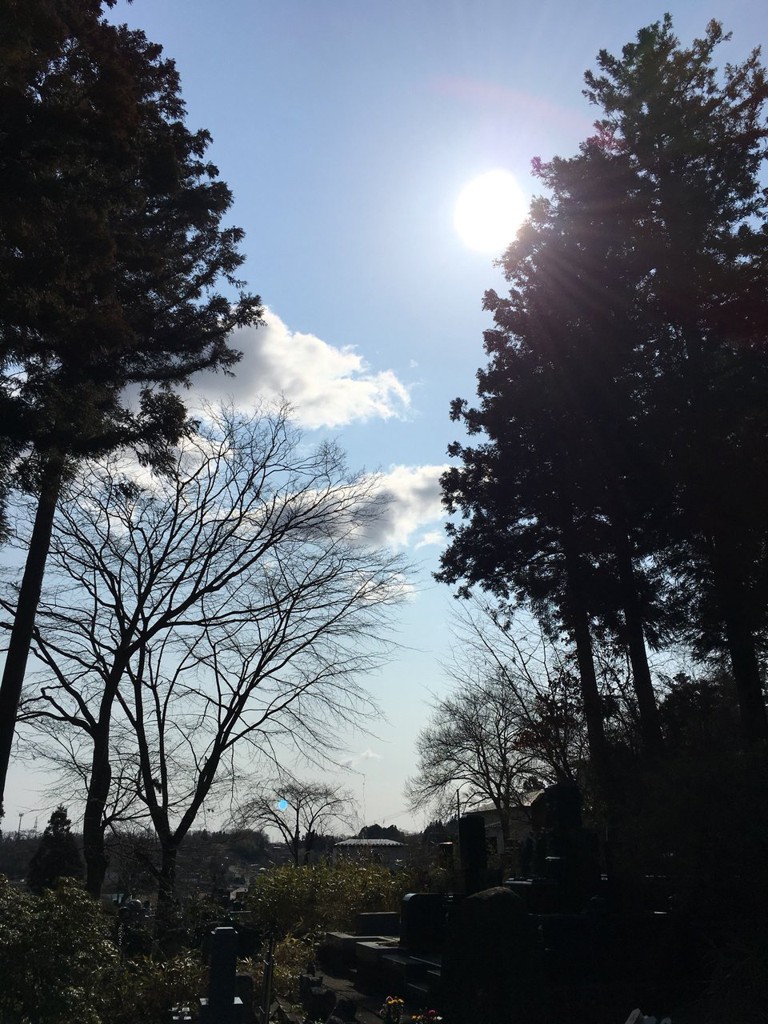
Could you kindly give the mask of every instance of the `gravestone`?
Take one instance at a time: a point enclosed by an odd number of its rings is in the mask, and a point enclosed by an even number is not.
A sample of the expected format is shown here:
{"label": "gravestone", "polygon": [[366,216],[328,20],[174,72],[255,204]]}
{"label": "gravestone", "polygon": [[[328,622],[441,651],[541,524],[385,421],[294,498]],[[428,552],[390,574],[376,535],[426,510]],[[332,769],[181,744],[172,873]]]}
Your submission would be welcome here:
{"label": "gravestone", "polygon": [[299,978],[299,997],[301,1005],[305,1013],[305,1019],[309,1021],[325,1021],[332,1013],[337,1001],[336,994],[324,984],[324,977],[313,974],[301,974]]}
{"label": "gravestone", "polygon": [[411,954],[424,953],[435,953],[441,950],[445,936],[446,920],[446,900],[442,893],[409,893],[402,899],[400,919],[400,945]]}
{"label": "gravestone", "polygon": [[466,1024],[486,1024],[493,1022],[516,1024],[529,1018],[535,981],[533,958],[536,937],[535,928],[521,899],[504,887],[496,887],[469,896],[458,905],[451,917],[442,959],[440,1008],[453,1020]]}
{"label": "gravestone", "polygon": [[582,827],[581,808],[581,792],[576,784],[567,782],[550,785],[532,802],[530,809],[532,826],[536,831],[548,831],[560,834],[569,833]]}
{"label": "gravestone", "polygon": [[209,969],[209,980],[208,997],[200,999],[200,1024],[240,1024],[243,1019],[243,1002],[236,994],[236,964],[238,945],[237,931],[231,927],[219,927],[214,929],[211,935]]}
{"label": "gravestone", "polygon": [[355,935],[370,935],[397,936],[399,928],[399,915],[395,912],[363,912],[355,915]]}
{"label": "gravestone", "polygon": [[335,1007],[325,1024],[356,1024],[357,1003],[352,998],[340,997],[337,1002]]}
{"label": "gravestone", "polygon": [[531,823],[536,837],[526,845],[524,852],[528,868],[535,878],[547,879],[555,885],[557,894],[555,909],[560,912],[580,912],[589,898],[600,892],[601,882],[599,848],[596,835],[582,828],[580,791],[574,783],[559,783],[546,788],[531,805]]}
{"label": "gravestone", "polygon": [[466,814],[459,819],[459,837],[460,855],[464,878],[465,891],[467,895],[480,891],[486,887],[487,868],[487,853],[485,829],[485,822],[482,814]]}

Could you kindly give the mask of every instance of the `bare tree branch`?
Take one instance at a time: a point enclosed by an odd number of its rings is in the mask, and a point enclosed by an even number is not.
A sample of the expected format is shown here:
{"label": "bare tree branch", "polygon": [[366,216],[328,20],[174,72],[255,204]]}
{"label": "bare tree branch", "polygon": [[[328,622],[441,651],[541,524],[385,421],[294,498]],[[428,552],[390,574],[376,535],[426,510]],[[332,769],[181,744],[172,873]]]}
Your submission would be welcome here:
{"label": "bare tree branch", "polygon": [[242,828],[274,828],[280,835],[290,852],[294,865],[299,866],[303,854],[304,863],[308,863],[315,837],[341,825],[349,829],[356,818],[354,799],[349,792],[327,783],[301,781],[285,772],[274,779],[259,786],[256,792],[238,809],[237,820]]}
{"label": "bare tree branch", "polygon": [[249,772],[234,750],[248,747],[248,759],[273,758],[276,740],[332,753],[341,724],[362,721],[376,709],[359,680],[387,657],[389,615],[405,596],[403,559],[363,542],[382,511],[374,479],[348,476],[340,450],[331,444],[309,451],[282,409],[272,415],[239,416],[222,410],[181,447],[169,476],[157,477],[115,457],[84,472],[61,505],[52,546],[50,586],[41,603],[34,652],[46,686],[27,697],[24,718],[46,736],[44,722],[52,717],[79,731],[92,743],[90,765],[83,767],[84,748],[78,746],[74,773],[88,784],[84,830],[91,891],[98,891],[106,865],[102,833],[117,811],[107,806],[114,777],[133,780],[133,792],[151,818],[168,863],[165,874],[172,889],[175,852],[208,796],[226,785],[234,794]]}

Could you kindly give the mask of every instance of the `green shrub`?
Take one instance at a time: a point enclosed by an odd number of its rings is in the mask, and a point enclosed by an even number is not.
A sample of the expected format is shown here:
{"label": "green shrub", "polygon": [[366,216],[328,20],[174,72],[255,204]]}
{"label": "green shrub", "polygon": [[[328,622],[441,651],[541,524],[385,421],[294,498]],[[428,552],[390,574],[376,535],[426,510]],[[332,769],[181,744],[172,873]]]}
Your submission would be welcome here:
{"label": "green shrub", "polygon": [[412,889],[413,880],[406,872],[394,874],[382,865],[369,863],[343,862],[334,866],[323,864],[299,867],[288,866],[275,868],[259,876],[250,889],[247,904],[254,927],[266,935],[272,934],[278,939],[291,935],[300,937],[328,930],[345,930],[353,927],[357,913],[398,910],[404,894]]}
{"label": "green shrub", "polygon": [[109,986],[119,954],[109,937],[109,921],[98,904],[71,880],[64,880],[53,890],[45,889],[37,896],[14,888],[5,877],[0,876],[0,960],[3,964],[4,983],[0,988],[0,1020],[5,1024],[72,1024],[101,1024],[108,1010]]}
{"label": "green shrub", "polygon": [[169,1008],[177,1006],[195,1006],[199,996],[205,994],[207,987],[207,970],[197,955],[189,953],[179,955],[164,961],[154,961],[147,956],[121,962],[119,971],[113,979],[111,989],[111,1011],[104,1024],[166,1024]]}
{"label": "green shrub", "polygon": [[76,882],[64,878],[55,889],[44,889],[38,896],[15,888],[4,876],[0,876],[0,960],[4,982],[0,986],[0,1024],[164,1024],[171,1006],[192,1003],[204,990],[206,973],[198,958],[189,955],[176,957],[163,963],[146,958],[125,960],[111,939],[113,922],[100,903],[92,899]]}
{"label": "green shrub", "polygon": [[[308,964],[314,959],[314,944],[309,940],[289,936],[276,943],[274,951],[274,968],[272,982],[272,996],[296,1006],[299,1002],[299,976],[307,970]],[[254,993],[256,1002],[260,1005],[263,995],[264,973],[264,963],[262,959],[240,961],[239,970],[251,974],[254,980]]]}

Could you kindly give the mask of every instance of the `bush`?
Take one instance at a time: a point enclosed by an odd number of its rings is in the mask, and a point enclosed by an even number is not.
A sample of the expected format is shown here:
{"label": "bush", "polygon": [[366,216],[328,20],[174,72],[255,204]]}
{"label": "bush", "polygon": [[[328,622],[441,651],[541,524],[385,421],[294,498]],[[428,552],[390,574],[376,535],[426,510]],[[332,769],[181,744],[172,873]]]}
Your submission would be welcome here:
{"label": "bush", "polygon": [[364,912],[398,910],[403,896],[413,888],[413,878],[407,871],[395,874],[383,866],[371,863],[343,862],[335,866],[322,864],[299,867],[288,866],[275,868],[259,876],[249,890],[247,905],[254,927],[264,935],[272,935],[278,939],[290,936],[302,937],[329,930],[347,930],[354,926],[356,914]]}
{"label": "bush", "polygon": [[178,955],[165,961],[153,961],[149,956],[121,962],[120,969],[112,983],[110,1015],[105,1018],[105,1024],[164,1024],[169,1018],[168,1009],[177,1006],[192,1006],[207,989],[207,970],[197,955],[189,953]]}
{"label": "bush", "polygon": [[[298,978],[315,956],[317,942],[326,930],[352,930],[358,913],[399,910],[404,894],[413,891],[425,891],[423,872],[418,877],[407,870],[394,873],[379,864],[346,861],[334,866],[320,864],[300,867],[288,866],[274,868],[260,875],[250,887],[246,906],[252,927],[264,937],[271,935],[276,939],[273,991],[276,996],[294,1004],[298,998]],[[263,981],[263,968],[260,961],[250,961],[244,966],[254,977],[257,994]]]}
{"label": "bush", "polygon": [[0,962],[3,966],[3,983],[0,987],[0,1021],[4,1024],[125,1024],[164,1024],[171,1006],[192,1003],[204,989],[205,973],[199,959],[188,954],[160,963],[147,958],[125,960],[111,939],[113,922],[100,903],[92,899],[76,882],[64,878],[55,889],[44,889],[38,896],[15,888],[4,876],[0,876]]}
{"label": "bush", "polygon": [[24,1022],[52,1024],[100,1024],[106,1017],[109,986],[119,953],[109,938],[110,925],[99,904],[94,901],[72,880],[64,880],[53,890],[44,890],[38,895],[22,892],[12,886],[4,876],[0,876],[0,960],[3,964],[4,981],[0,991],[0,1019],[5,1024]]}

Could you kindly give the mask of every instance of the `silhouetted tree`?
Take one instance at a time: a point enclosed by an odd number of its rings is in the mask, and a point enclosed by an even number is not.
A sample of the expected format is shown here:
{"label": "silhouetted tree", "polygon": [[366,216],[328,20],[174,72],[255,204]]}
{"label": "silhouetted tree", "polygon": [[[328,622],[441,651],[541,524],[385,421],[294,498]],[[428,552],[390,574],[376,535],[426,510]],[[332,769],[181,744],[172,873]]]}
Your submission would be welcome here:
{"label": "silhouetted tree", "polygon": [[[185,125],[177,70],[141,32],[107,23],[98,0],[31,0],[5,5],[0,50],[0,362],[0,453],[14,453],[16,481],[37,496],[37,514],[29,544],[0,691],[0,808],[31,637],[61,484],[78,460],[130,444],[148,461],[162,460],[167,442],[178,439],[185,427],[186,408],[174,389],[201,368],[230,368],[240,356],[226,342],[233,328],[258,320],[259,299],[238,292],[241,230],[220,225],[233,197],[205,155],[210,140],[206,131],[191,132]],[[228,295],[214,291],[219,280],[228,285]]]}
{"label": "silhouetted tree", "polygon": [[768,390],[765,344],[768,322],[766,223],[768,200],[762,181],[768,135],[765,114],[768,84],[758,49],[743,62],[718,69],[713,62],[716,49],[727,38],[718,22],[710,22],[703,37],[682,48],[668,17],[644,30],[616,57],[600,52],[597,71],[586,74],[587,96],[604,111],[597,130],[613,152],[611,162],[623,162],[632,174],[634,197],[643,213],[633,240],[650,257],[648,273],[636,283],[642,297],[649,372],[643,399],[652,428],[655,456],[673,489],[673,504],[663,539],[677,549],[677,584],[689,592],[695,632],[701,632],[702,597],[708,600],[719,626],[706,632],[710,650],[722,644],[729,652],[740,705],[743,734],[748,741],[768,739],[768,726],[759,668],[760,634],[765,635],[768,592],[764,567],[768,536],[768,426],[764,415]]}
{"label": "silhouetted tree", "polygon": [[59,805],[52,813],[37,850],[30,861],[27,877],[28,887],[34,892],[39,893],[45,888],[53,888],[58,878],[67,877],[81,879],[83,875],[83,862],[75,838],[71,833],[71,825],[65,806]]}
{"label": "silhouetted tree", "polygon": [[431,845],[436,845],[450,841],[451,835],[442,820],[436,819],[429,822],[422,832],[421,837],[424,844]]}
{"label": "silhouetted tree", "polygon": [[315,838],[325,832],[333,825],[349,826],[356,815],[354,800],[346,790],[328,783],[303,781],[285,775],[259,787],[257,793],[244,803],[238,814],[244,823],[276,830],[288,849],[294,865],[308,864]]}
{"label": "silhouetted tree", "polygon": [[[608,752],[593,652],[593,628],[598,619],[606,630],[631,640],[649,747],[657,747],[660,736],[637,607],[637,569],[627,531],[634,484],[631,385],[633,353],[633,280],[615,257],[620,235],[600,212],[613,202],[617,222],[631,222],[623,191],[597,158],[582,157],[594,167],[592,180],[583,166],[567,168],[571,179],[556,183],[553,201],[534,204],[530,221],[504,257],[505,272],[511,286],[508,299],[487,292],[484,305],[493,311],[496,327],[484,334],[490,365],[478,373],[479,408],[455,400],[451,417],[464,422],[470,435],[485,434],[489,441],[474,446],[456,443],[448,451],[462,462],[442,477],[448,510],[462,512],[464,523],[449,525],[450,546],[443,556],[440,580],[478,583],[504,601],[512,599],[529,604],[549,630],[565,629],[575,646],[593,765],[605,785],[609,777]],[[619,549],[626,563],[624,592],[618,592],[616,566]],[[616,323],[627,323],[620,345],[616,344]]]}
{"label": "silhouetted tree", "polygon": [[358,833],[358,838],[367,839],[386,839],[398,842],[405,842],[406,836],[394,825],[382,826],[375,823],[370,826],[364,826]]}
{"label": "silhouetted tree", "polygon": [[463,809],[480,804],[491,804],[498,814],[505,845],[509,842],[512,813],[519,806],[532,778],[541,774],[555,776],[530,747],[530,721],[534,713],[523,707],[518,689],[510,684],[505,673],[499,672],[484,680],[468,679],[451,694],[434,703],[430,723],[419,735],[416,748],[417,763],[416,772],[406,783],[406,795],[413,807],[435,807],[445,816],[454,807],[458,790]]}
{"label": "silhouetted tree", "polygon": [[[451,445],[449,452],[461,462],[443,476],[445,504],[464,519],[449,526],[450,543],[438,579],[478,585],[504,600],[529,604],[551,630],[565,630],[575,645],[592,762],[606,789],[612,777],[593,652],[595,636],[628,650],[644,749],[656,752],[663,736],[645,647],[687,627],[702,633],[700,612],[708,600],[731,654],[747,739],[768,735],[755,640],[765,629],[766,593],[764,566],[768,521],[765,333],[768,328],[765,231],[766,198],[758,181],[768,133],[761,116],[768,89],[757,53],[718,76],[712,54],[724,35],[716,22],[688,50],[680,46],[667,19],[641,31],[619,58],[599,54],[599,74],[587,73],[588,95],[606,114],[575,158],[536,166],[552,197],[534,201],[529,220],[502,260],[510,295],[485,294],[496,325],[484,335],[489,365],[478,373],[478,408],[456,399],[451,412],[480,443]],[[672,579],[689,604],[669,600]]]}

